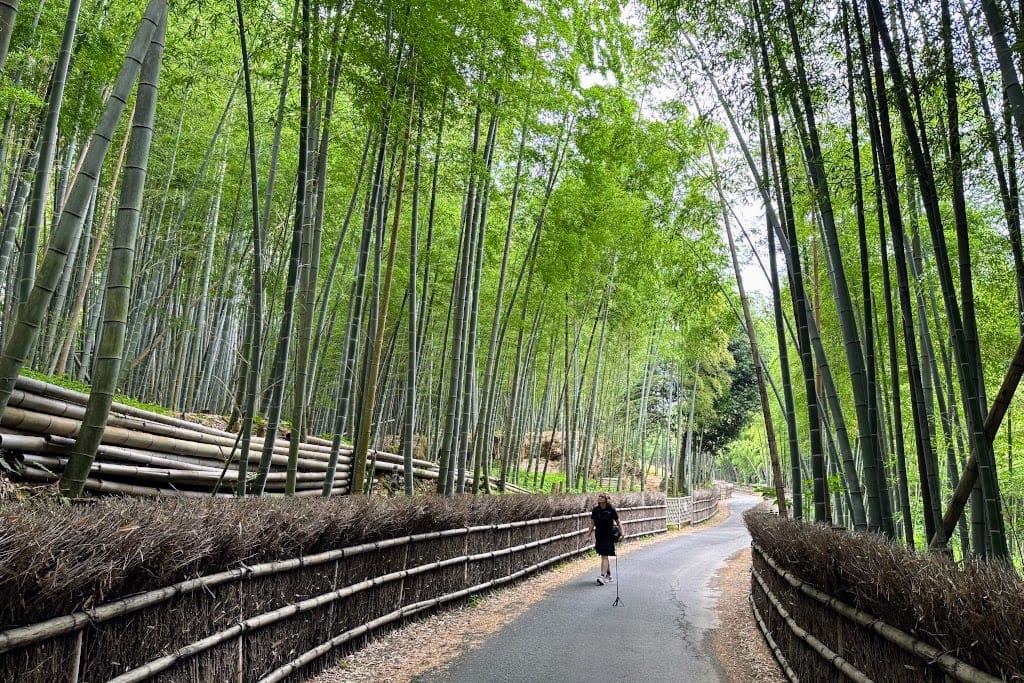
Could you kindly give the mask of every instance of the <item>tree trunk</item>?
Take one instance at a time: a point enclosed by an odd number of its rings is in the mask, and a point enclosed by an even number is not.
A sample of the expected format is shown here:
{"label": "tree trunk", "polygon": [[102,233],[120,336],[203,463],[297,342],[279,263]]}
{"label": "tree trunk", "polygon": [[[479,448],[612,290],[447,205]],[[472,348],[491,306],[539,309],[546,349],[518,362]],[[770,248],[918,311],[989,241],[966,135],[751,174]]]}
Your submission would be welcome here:
{"label": "tree trunk", "polygon": [[297,319],[294,334],[297,339],[297,348],[294,354],[294,379],[292,392],[291,425],[285,495],[293,496],[295,491],[299,445],[305,436],[306,414],[309,391],[308,379],[310,338],[312,334],[312,318],[315,293],[315,265],[319,260],[313,256],[312,231],[314,221],[310,221],[311,204],[310,153],[315,134],[311,121],[310,89],[311,85],[311,63],[310,49],[311,13],[309,0],[303,0],[300,42],[300,151],[298,159],[299,176],[297,182],[295,227],[300,240],[296,278]]}
{"label": "tree trunk", "polygon": [[[472,218],[476,185],[476,173],[471,167],[469,183],[464,204],[459,249],[452,299],[453,319],[449,382],[444,433],[439,456],[440,469],[444,476],[438,479],[438,493],[448,495],[453,493],[454,479],[458,461],[459,433],[459,407],[466,397],[463,393],[465,379],[464,372],[467,323],[466,319],[474,234]],[[473,125],[471,155],[474,165],[479,147],[481,110],[478,104]]]}
{"label": "tree trunk", "polygon": [[416,413],[419,349],[417,342],[417,268],[419,196],[421,179],[424,105],[420,100],[418,107],[417,137],[415,145],[413,190],[410,217],[409,268],[407,296],[409,303],[407,337],[408,351],[405,387],[405,404],[401,451],[404,464],[404,491],[407,496],[414,495],[414,483],[412,473],[412,466],[415,447],[416,425]]}
{"label": "tree trunk", "polygon": [[[894,92],[921,188],[949,325],[960,374],[960,386],[972,444],[979,456],[979,467],[993,553],[996,557],[1007,558],[1008,553],[999,495],[999,488],[991,440],[986,437],[983,424],[984,394],[981,383],[982,367],[976,341],[977,333],[974,317],[968,260],[966,283],[963,278],[965,265],[961,266],[961,285],[965,302],[962,316],[949,263],[938,198],[930,159],[914,123],[907,95],[907,84],[888,32],[883,11],[878,0],[868,0],[869,12],[889,61],[889,70],[894,82]],[[917,92],[916,81],[912,78],[910,86]],[[969,259],[968,254],[960,254],[962,259]],[[983,5],[991,4],[991,0],[984,0]]]}
{"label": "tree trunk", "polygon": [[3,74],[8,53],[10,41],[15,26],[18,10],[19,0],[0,0],[0,74]]}
{"label": "tree trunk", "polygon": [[[484,149],[483,178],[477,200],[478,207],[474,221],[476,225],[475,254],[473,261],[473,276],[470,293],[466,373],[467,396],[471,399],[464,402],[462,423],[466,448],[462,451],[460,460],[459,493],[464,492],[467,466],[473,470],[471,489],[474,494],[478,492],[482,473],[482,464],[491,445],[489,430],[481,423],[479,410],[480,394],[477,378],[477,356],[480,298],[480,284],[482,272],[491,184],[491,175],[500,109],[502,98],[500,92],[496,95]],[[467,460],[472,453],[472,461]]]}
{"label": "tree trunk", "polygon": [[[256,495],[263,495],[271,463],[272,444],[278,430],[283,404],[288,359],[293,335],[293,324],[295,301],[300,287],[302,246],[306,229],[305,219],[308,142],[309,136],[309,46],[310,0],[302,0],[302,12],[300,46],[302,53],[300,93],[300,122],[296,188],[295,193],[295,212],[288,266],[287,282],[278,339],[269,382],[271,391],[267,420],[267,435],[254,488]],[[287,466],[289,474],[295,470],[291,455]],[[295,391],[302,392],[304,387],[296,386]],[[292,429],[299,429],[299,425],[293,422]],[[302,418],[293,414],[293,420]]]}
{"label": "tree trunk", "polygon": [[1019,139],[1024,145],[1024,95],[1017,70],[1013,62],[1014,51],[1007,41],[1005,23],[1002,11],[997,0],[981,0],[981,6],[984,13],[998,62],[1004,92],[1015,122]]}
{"label": "tree trunk", "polygon": [[854,8],[854,20],[857,31],[859,46],[858,51],[869,125],[869,132],[872,143],[872,170],[874,181],[876,216],[879,234],[879,255],[882,271],[882,282],[886,313],[887,346],[889,362],[894,434],[893,439],[897,460],[897,481],[905,542],[910,547],[914,547],[914,528],[910,504],[903,431],[902,406],[902,384],[900,378],[900,365],[895,328],[895,318],[892,304],[893,300],[885,224],[885,205],[882,194],[882,189],[885,183],[881,168],[881,135],[878,122],[878,112],[871,80],[867,49],[860,20],[859,9]]}
{"label": "tree trunk", "polygon": [[743,320],[750,347],[764,423],[772,469],[773,483],[776,493],[778,509],[781,517],[788,517],[784,483],[778,451],[765,377],[757,340],[757,335],[743,283],[741,270],[732,233],[727,201],[721,186],[716,158],[711,142],[706,140],[713,171],[713,182],[722,205],[723,219],[743,315]]}
{"label": "tree trunk", "polygon": [[[1015,183],[1015,154],[1013,142],[1012,126],[1007,125],[1007,163],[1009,167],[1009,179],[1007,169],[1004,164],[997,134],[996,122],[992,112],[984,73],[980,64],[977,45],[964,0],[959,0],[959,9],[965,28],[964,35],[966,39],[977,90],[983,114],[983,129],[985,141],[989,149],[997,181],[1013,257],[1017,288],[1017,304],[1020,311],[1024,314],[1024,247],[1022,243],[1019,205],[1011,192],[1011,181]],[[1024,334],[1024,315],[1021,315],[1021,330]],[[1004,111],[1008,117],[1011,111],[1007,106]]]}
{"label": "tree trunk", "polygon": [[[766,208],[774,223],[786,251],[790,285],[798,334],[798,345],[807,403],[815,522],[824,522],[826,518],[826,482],[823,444],[821,438],[821,429],[814,378],[813,358],[807,324],[808,310],[800,261],[800,256],[793,213],[787,161],[784,142],[761,15],[760,0],[754,3],[763,66],[776,146],[776,157],[782,194],[781,199],[786,231],[782,232],[782,225],[772,209],[766,186],[759,182]],[[751,172],[756,175],[756,168],[744,142],[745,152]],[[730,110],[730,120],[734,128],[738,130]],[[720,100],[725,100],[716,85],[716,92]]]}
{"label": "tree trunk", "polygon": [[877,502],[868,506],[877,510],[880,516],[878,527],[889,538],[896,538],[888,483],[884,466],[884,436],[883,425],[878,414],[878,380],[876,367],[872,304],[872,295],[863,185],[855,85],[856,81],[851,36],[848,4],[844,1],[842,22],[850,114],[851,139],[855,196],[855,211],[857,220],[863,306],[865,381],[864,391],[867,404],[862,412],[867,419],[866,423],[861,423],[862,415],[858,412],[858,432],[871,431],[867,442],[874,445],[873,460],[868,452],[864,450],[865,476],[872,480],[868,490],[869,501],[874,497]]}
{"label": "tree trunk", "polygon": [[168,7],[165,1],[158,10],[157,25],[142,66],[128,155],[128,169],[124,178],[111,251],[103,309],[104,317],[97,360],[82,425],[61,478],[59,486],[62,495],[71,498],[80,496],[106,426],[107,419],[120,376],[131,291],[133,263],[154,123]]}
{"label": "tree trunk", "polygon": [[365,292],[366,271],[376,212],[381,200],[384,169],[393,105],[397,96],[400,78],[403,48],[399,46],[390,91],[390,95],[381,114],[381,126],[374,170],[373,181],[368,193],[356,263],[355,275],[351,290],[347,332],[344,340],[345,352],[333,426],[332,453],[323,490],[323,497],[329,497],[340,448],[341,440],[347,426],[352,405],[359,351]]}
{"label": "tree trunk", "polygon": [[[95,265],[107,230],[107,226],[129,141],[129,136],[125,135],[117,158],[98,226],[93,225],[94,221],[85,221],[83,226],[87,233],[92,235],[88,257],[85,262],[81,274],[70,280],[78,280],[76,293],[65,323],[65,333],[59,356],[56,360],[56,364],[51,366],[54,374],[65,374],[75,339],[80,334],[79,323],[83,315],[90,284],[94,277]],[[51,296],[51,309],[58,311],[63,308],[63,302],[57,301]],[[65,260],[64,273],[74,269],[74,262],[69,263]],[[54,309],[54,304],[58,304],[60,309]],[[89,200],[94,203],[96,198]]]}
{"label": "tree trunk", "polygon": [[[793,110],[803,142],[805,158],[819,211],[822,232],[827,247],[828,269],[836,306],[854,397],[861,446],[863,454],[868,497],[869,528],[882,528],[882,518],[878,490],[878,477],[877,430],[871,419],[869,408],[872,399],[868,396],[865,364],[845,273],[831,199],[831,192],[825,171],[811,94],[804,66],[802,51],[790,0],[784,0],[786,18],[793,50],[798,89],[803,105],[803,116],[801,117],[795,94],[791,95]],[[852,491],[860,491],[859,477],[851,457],[840,440],[840,450],[843,456],[843,469],[848,489]],[[843,417],[841,404],[830,405],[837,432]],[[860,523],[855,514],[854,526]],[[806,119],[806,135],[802,123]],[[779,64],[784,67],[784,62],[780,56]]]}
{"label": "tree trunk", "polygon": [[[924,400],[922,376],[914,328],[913,308],[905,247],[906,240],[900,208],[888,105],[881,65],[881,57],[877,42],[877,31],[872,27],[873,60],[877,111],[868,110],[873,142],[877,150],[892,237],[893,255],[897,272],[898,293],[903,322],[903,335],[911,397],[922,496],[924,505],[926,534],[930,542],[936,531],[935,516],[938,502],[931,495],[932,488],[928,483],[934,452],[927,425],[927,407]],[[855,8],[855,19],[863,46],[864,45],[858,12]],[[865,84],[867,90],[871,84]]]}
{"label": "tree trunk", "polygon": [[27,218],[22,237],[18,299],[20,307],[27,304],[35,280],[39,237],[44,223],[57,140],[58,128],[80,8],[82,0],[70,0],[61,44],[50,82],[45,121],[42,129],[39,156]]}
{"label": "tree trunk", "polygon": [[396,191],[395,207],[390,236],[390,241],[380,303],[380,313],[374,333],[372,351],[367,361],[369,370],[368,378],[362,403],[361,417],[358,426],[352,460],[351,486],[352,492],[357,494],[363,491],[363,486],[366,474],[366,461],[369,445],[370,428],[373,412],[380,355],[387,319],[387,310],[390,294],[401,213],[401,208],[407,164],[407,156],[415,109],[415,81],[410,90],[408,105],[409,115],[406,127]]}
{"label": "tree trunk", "polygon": [[[515,214],[517,206],[522,173],[530,109],[528,105],[522,121],[516,168],[513,181],[501,264],[497,287],[497,295],[492,322],[482,392],[485,407],[483,415],[483,424],[490,425],[493,420],[498,397],[497,382],[497,372],[500,362],[502,343],[508,318],[502,318],[503,300],[512,240]],[[511,434],[504,432],[501,436],[501,451],[503,455],[512,445],[509,441]],[[484,440],[489,443],[493,441],[493,433],[489,428]],[[502,456],[503,463],[507,460]],[[503,485],[500,478],[499,486]]]}
{"label": "tree trunk", "polygon": [[244,374],[238,374],[244,387],[241,412],[242,416],[240,448],[236,494],[243,497],[247,494],[247,470],[259,384],[262,356],[263,298],[263,264],[262,257],[263,243],[259,210],[259,190],[255,118],[250,64],[242,4],[242,0],[236,0],[236,11],[245,86],[250,189],[250,199],[253,257],[250,290],[250,308],[247,315],[245,349],[242,366]]}

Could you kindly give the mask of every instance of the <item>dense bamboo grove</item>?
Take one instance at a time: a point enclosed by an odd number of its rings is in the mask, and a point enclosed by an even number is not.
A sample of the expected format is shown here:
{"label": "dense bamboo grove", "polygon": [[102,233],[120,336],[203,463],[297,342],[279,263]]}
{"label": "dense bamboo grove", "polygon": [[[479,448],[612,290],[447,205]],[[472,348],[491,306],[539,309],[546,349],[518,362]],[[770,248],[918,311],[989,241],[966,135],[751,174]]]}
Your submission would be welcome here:
{"label": "dense bamboo grove", "polygon": [[[759,480],[788,495],[793,515],[981,556],[1021,558],[1024,482],[1012,451],[1016,377],[1009,371],[1024,329],[1024,257],[1020,238],[1018,160],[1024,134],[1019,11],[1002,2],[753,0],[721,3],[445,2],[296,1],[284,4],[223,0],[201,3],[21,0],[0,7],[3,131],[0,141],[0,335],[0,411],[21,371],[68,376],[92,386],[92,397],[61,490],[77,495],[115,392],[183,412],[230,414],[248,454],[255,429],[287,432],[292,445],[286,490],[294,493],[299,445],[308,434],[333,438],[332,472],[343,441],[352,447],[352,491],[371,490],[376,447],[439,463],[438,494],[488,491],[489,478],[585,491],[597,484],[643,489],[654,472],[669,491],[683,491],[716,475]],[[237,493],[263,494],[273,449],[265,449],[249,471],[242,456]],[[760,267],[771,290],[743,284]]]}
{"label": "dense bamboo grove", "polygon": [[[952,542],[960,554],[1021,558],[1020,512],[1024,481],[1014,463],[1013,398],[1020,377],[1023,278],[1017,171],[1024,110],[1020,96],[1019,8],[998,2],[882,2],[875,0],[836,3],[755,1],[707,6],[678,1],[663,13],[662,40],[674,54],[675,71],[699,100],[711,101],[737,143],[732,180],[733,203],[748,201],[752,189],[766,209],[757,231],[770,245],[777,356],[770,362],[787,390],[772,407],[787,432],[791,478],[805,482],[793,491],[795,514],[941,548]],[[785,276],[776,275],[775,244],[785,253]],[[701,68],[694,78],[680,67],[696,60]],[[733,450],[751,450],[738,441]]]}
{"label": "dense bamboo grove", "polygon": [[[146,6],[85,0],[66,8],[47,1],[13,4],[4,72],[4,130],[0,157],[5,207],[2,237],[2,408],[17,373],[29,369],[76,379],[91,386],[90,406],[61,486],[67,495],[79,493],[114,393],[184,411],[229,414],[242,431],[242,451],[253,449],[253,431],[286,431],[293,444],[287,491],[295,492],[295,457],[306,434],[334,438],[334,453],[354,445],[352,485],[357,493],[371,486],[374,447],[439,462],[439,493],[490,488],[488,477],[581,491],[601,478],[624,488],[646,487],[644,472],[657,473],[679,491],[712,477],[710,453],[698,436],[718,427],[713,397],[729,393],[734,322],[718,278],[723,255],[700,161],[704,142],[697,121],[680,101],[650,102],[657,74],[646,66],[644,31],[615,5],[464,3],[416,6],[372,2],[171,4],[154,0]],[[272,453],[264,446],[258,469],[241,456],[238,494],[263,493]]]}

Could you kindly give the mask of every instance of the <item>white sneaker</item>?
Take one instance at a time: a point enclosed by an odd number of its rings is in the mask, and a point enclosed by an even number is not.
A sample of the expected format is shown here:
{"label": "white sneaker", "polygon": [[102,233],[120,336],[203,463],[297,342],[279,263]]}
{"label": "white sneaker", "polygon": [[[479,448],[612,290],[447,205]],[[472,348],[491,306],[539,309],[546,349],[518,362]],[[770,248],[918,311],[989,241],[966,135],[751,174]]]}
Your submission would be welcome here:
{"label": "white sneaker", "polygon": [[597,579],[596,581],[598,585],[603,585],[606,583],[604,575],[600,575]]}
{"label": "white sneaker", "polygon": [[604,576],[604,582],[606,583],[610,583],[614,582],[614,580],[611,574],[609,574]]}

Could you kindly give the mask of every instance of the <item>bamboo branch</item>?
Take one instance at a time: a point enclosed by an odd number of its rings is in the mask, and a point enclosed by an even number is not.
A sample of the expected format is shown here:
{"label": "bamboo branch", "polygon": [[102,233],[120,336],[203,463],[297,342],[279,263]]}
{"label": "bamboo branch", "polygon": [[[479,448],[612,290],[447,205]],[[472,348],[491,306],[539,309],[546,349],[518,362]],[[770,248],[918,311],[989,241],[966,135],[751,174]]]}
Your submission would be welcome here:
{"label": "bamboo branch", "polygon": [[[985,418],[983,429],[986,438],[993,442],[1024,372],[1024,338],[1022,336],[999,390]],[[953,533],[978,478],[978,460],[976,451],[972,449],[964,470],[943,517],[944,539],[948,539]]]}

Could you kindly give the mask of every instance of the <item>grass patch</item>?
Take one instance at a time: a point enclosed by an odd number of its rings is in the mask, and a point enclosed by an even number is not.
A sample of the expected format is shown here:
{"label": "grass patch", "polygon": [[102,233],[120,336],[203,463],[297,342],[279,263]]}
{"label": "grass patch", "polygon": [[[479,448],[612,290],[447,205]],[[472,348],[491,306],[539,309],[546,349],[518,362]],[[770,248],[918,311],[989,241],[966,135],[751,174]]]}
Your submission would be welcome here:
{"label": "grass patch", "polygon": [[[49,375],[29,369],[23,369],[20,374],[26,377],[58,386],[76,392],[87,394],[91,393],[91,386],[66,375]],[[140,401],[132,397],[120,394],[114,394],[114,401],[129,406],[167,416],[175,416],[176,412],[161,405]]]}
{"label": "grass patch", "polygon": [[[566,474],[559,471],[549,471],[545,474],[541,485],[541,474],[535,476],[533,471],[527,472],[521,470],[515,474],[517,478],[513,479],[510,472],[509,482],[535,493],[551,494],[554,490],[558,492],[566,492]],[[611,493],[626,493],[627,491],[618,492],[612,487],[598,486],[595,479],[588,479],[587,486],[587,492],[594,492],[603,491]],[[491,474],[496,480],[500,475],[500,470],[494,468]],[[634,491],[638,490],[637,486]]]}

